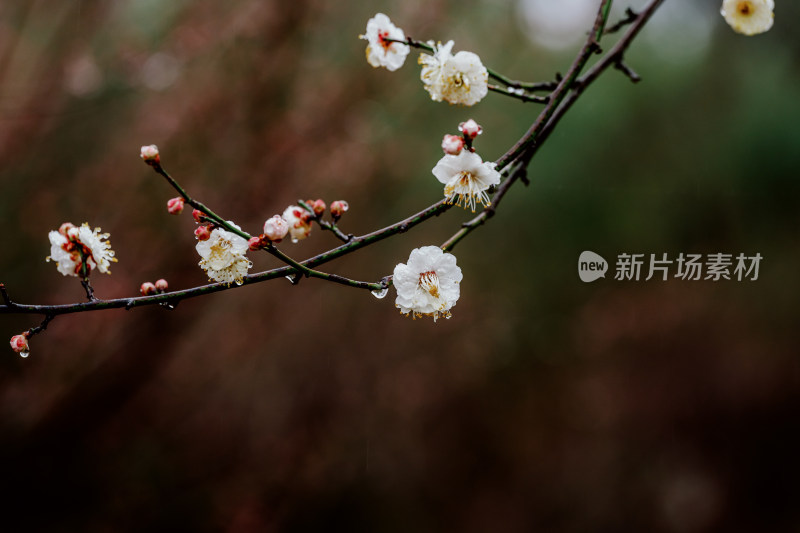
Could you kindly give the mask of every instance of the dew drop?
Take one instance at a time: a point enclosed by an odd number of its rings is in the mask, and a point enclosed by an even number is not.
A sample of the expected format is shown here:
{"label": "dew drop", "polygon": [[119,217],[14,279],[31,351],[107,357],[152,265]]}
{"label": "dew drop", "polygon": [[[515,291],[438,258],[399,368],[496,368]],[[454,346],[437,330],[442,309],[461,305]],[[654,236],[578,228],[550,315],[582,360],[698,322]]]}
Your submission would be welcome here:
{"label": "dew drop", "polygon": [[293,276],[289,275],[284,277],[291,282],[293,284],[294,284],[294,280]]}
{"label": "dew drop", "polygon": [[383,288],[385,289],[371,291],[371,294],[377,298],[377,299],[381,299],[385,297],[388,294],[389,290],[388,288]]}
{"label": "dew drop", "polygon": [[30,354],[30,352],[28,351],[24,351],[19,353],[20,357],[25,358],[27,358]]}
{"label": "dew drop", "polygon": [[292,237],[291,240],[292,243],[295,244],[299,242],[300,241],[296,238]]}

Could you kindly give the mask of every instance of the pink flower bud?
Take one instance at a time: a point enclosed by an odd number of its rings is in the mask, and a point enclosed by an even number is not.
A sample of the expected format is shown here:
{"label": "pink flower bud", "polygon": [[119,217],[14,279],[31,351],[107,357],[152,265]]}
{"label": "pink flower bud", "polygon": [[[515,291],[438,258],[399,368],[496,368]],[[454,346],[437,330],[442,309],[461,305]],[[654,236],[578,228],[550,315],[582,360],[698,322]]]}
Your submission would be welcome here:
{"label": "pink flower bud", "polygon": [[141,284],[140,290],[141,294],[146,296],[156,294],[157,290],[155,285],[151,282],[146,282]]}
{"label": "pink flower bud", "polygon": [[194,230],[194,234],[197,239],[201,241],[209,240],[211,232],[207,226],[203,225],[198,227]]}
{"label": "pink flower bud", "polygon": [[160,163],[160,158],[158,149],[156,145],[150,145],[146,146],[142,146],[140,154],[141,158],[148,164],[152,165]]}
{"label": "pink flower bud", "polygon": [[164,292],[168,290],[168,282],[164,279],[160,279],[155,282],[155,288],[160,292]]}
{"label": "pink flower bud", "polygon": [[348,202],[342,200],[338,200],[331,203],[330,208],[331,215],[336,219],[340,218],[344,212],[346,212],[349,208]]}
{"label": "pink flower bud", "polygon": [[202,223],[204,222],[203,217],[205,217],[204,213],[201,211],[197,209],[193,209],[192,214],[193,217],[197,223]]}
{"label": "pink flower bud", "polygon": [[327,207],[325,203],[322,199],[317,199],[311,204],[310,204],[315,214],[315,215],[319,216],[323,214]]}
{"label": "pink flower bud", "polygon": [[462,150],[464,146],[464,140],[461,136],[453,135],[449,135],[444,136],[442,143],[442,148],[445,154],[454,155],[458,155]]}
{"label": "pink flower bud", "polygon": [[185,201],[184,201],[183,197],[177,197],[170,199],[167,203],[167,209],[169,214],[176,215],[180,214],[183,210]]}
{"label": "pink flower bud", "polygon": [[467,121],[459,124],[459,130],[467,137],[473,139],[482,133],[482,127],[476,123],[472,118]]}
{"label": "pink flower bud", "polygon": [[21,354],[29,352],[29,346],[26,334],[21,334],[11,337],[10,343],[12,350],[16,352]]}
{"label": "pink flower bud", "polygon": [[262,237],[251,237],[248,241],[248,245],[250,250],[252,251],[256,251],[261,249],[264,247],[264,243],[261,238]]}
{"label": "pink flower bud", "polygon": [[286,236],[289,231],[289,223],[279,215],[275,215],[267,220],[264,225],[264,236],[271,241],[275,242],[279,242]]}

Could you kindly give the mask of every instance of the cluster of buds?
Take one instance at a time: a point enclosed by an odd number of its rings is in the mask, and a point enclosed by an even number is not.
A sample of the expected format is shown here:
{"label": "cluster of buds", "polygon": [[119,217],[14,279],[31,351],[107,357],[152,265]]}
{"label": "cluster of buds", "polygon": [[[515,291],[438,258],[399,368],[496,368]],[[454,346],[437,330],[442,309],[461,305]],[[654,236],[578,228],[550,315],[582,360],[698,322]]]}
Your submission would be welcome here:
{"label": "cluster of buds", "polygon": [[160,164],[160,160],[159,151],[156,145],[141,146],[140,156],[144,162],[151,166],[155,166]]}
{"label": "cluster of buds", "polygon": [[468,121],[460,123],[458,128],[462,135],[452,135],[448,134],[443,137],[442,144],[442,148],[445,154],[455,156],[460,154],[465,147],[471,152],[475,151],[472,145],[473,140],[482,133],[482,127],[470,118]]}
{"label": "cluster of buds", "polygon": [[193,209],[192,214],[193,217],[196,222],[201,225],[194,230],[194,234],[197,240],[202,241],[208,240],[210,238],[211,232],[213,229],[213,225],[210,224],[206,225],[203,224],[209,221],[209,220],[203,212],[197,209]]}
{"label": "cluster of buds", "polygon": [[315,200],[306,200],[306,204],[311,208],[315,216],[316,217],[320,217],[325,211],[327,207],[325,203],[322,199],[317,199]]}
{"label": "cluster of buds", "polygon": [[271,243],[279,243],[290,231],[289,223],[280,215],[277,214],[265,221],[263,229],[263,233],[256,237],[251,237],[248,242],[250,251],[255,251],[263,248],[267,246]]}
{"label": "cluster of buds", "polygon": [[22,358],[28,357],[30,350],[28,340],[29,332],[24,332],[26,333],[19,334],[12,337],[10,341],[10,344],[13,351],[20,354]]}
{"label": "cluster of buds", "polygon": [[149,282],[142,283],[140,289],[140,293],[145,296],[164,293],[168,290],[168,282],[164,279],[158,279],[155,283]]}

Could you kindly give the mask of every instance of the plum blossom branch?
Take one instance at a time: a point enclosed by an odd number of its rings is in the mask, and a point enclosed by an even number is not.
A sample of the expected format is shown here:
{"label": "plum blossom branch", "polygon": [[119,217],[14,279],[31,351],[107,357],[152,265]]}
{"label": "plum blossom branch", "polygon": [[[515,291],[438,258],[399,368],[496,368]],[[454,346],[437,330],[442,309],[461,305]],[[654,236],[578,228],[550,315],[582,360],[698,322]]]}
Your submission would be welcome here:
{"label": "plum blossom branch", "polygon": [[[592,82],[610,67],[618,68],[635,81],[639,78],[623,61],[625,51],[663,0],[652,0],[638,15],[628,10],[627,18],[608,30],[629,26],[626,32],[604,57],[581,75],[593,54],[600,52],[599,40],[611,31],[605,30],[612,0],[603,0],[589,36],[565,75],[556,75],[556,81],[530,84],[512,80],[488,69],[488,76],[503,83],[506,87],[489,86],[491,90],[546,104],[526,133],[494,163],[483,163],[472,148],[472,141],[480,132],[480,126],[471,121],[462,124],[464,159],[475,159],[470,165],[487,176],[487,180],[477,192],[463,193],[454,188],[451,195],[408,217],[383,228],[361,236],[346,235],[337,227],[338,218],[348,205],[340,201],[336,211],[331,205],[332,222],[323,221],[324,202],[320,211],[318,202],[297,202],[321,228],[332,232],[343,244],[302,261],[297,261],[278,249],[270,239],[263,240],[268,231],[256,238],[224,219],[202,203],[196,200],[162,167],[155,147],[143,147],[142,157],[178,192],[183,200],[199,211],[210,225],[250,241],[256,240],[259,247],[283,262],[285,266],[258,273],[242,275],[240,285],[249,285],[286,276],[295,284],[303,275],[355,288],[382,291],[392,285],[397,274],[383,277],[379,282],[356,281],[339,275],[317,271],[316,267],[408,230],[450,209],[455,195],[462,195],[464,204],[475,208],[475,198],[483,199],[484,208],[439,247],[446,255],[437,255],[429,246],[412,252],[412,256],[424,257],[433,265],[441,264],[444,271],[418,271],[420,285],[439,306],[427,314],[449,316],[449,309],[455,300],[440,301],[436,295],[443,285],[460,279],[460,271],[447,253],[474,230],[487,222],[495,213],[502,199],[518,180],[527,184],[527,168],[532,158],[562,118]],[[83,276],[89,302],[55,305],[18,304],[11,300],[4,285],[0,283],[0,314],[37,314],[45,317],[41,324],[16,337],[20,352],[27,347],[27,338],[45,329],[50,321],[58,315],[118,308],[130,309],[148,305],[160,305],[171,308],[183,300],[240,287],[224,281],[167,293],[166,285],[156,294],[146,293],[142,296],[104,300],[94,299],[87,276]],[[383,39],[436,53],[443,49],[408,38],[403,40]],[[460,143],[450,143],[446,136],[443,145],[446,154],[458,154],[462,149]],[[528,93],[540,90],[551,92],[540,98]],[[450,267],[458,270],[457,278],[445,275]],[[418,314],[415,308],[405,300],[406,310]],[[154,152],[146,157],[144,148],[152,148]],[[440,181],[450,179],[446,174],[443,178],[433,172]],[[449,56],[452,43],[443,48]],[[408,285],[405,279],[403,289],[408,296]],[[398,271],[408,274],[410,266]],[[498,171],[506,176],[501,182]]]}

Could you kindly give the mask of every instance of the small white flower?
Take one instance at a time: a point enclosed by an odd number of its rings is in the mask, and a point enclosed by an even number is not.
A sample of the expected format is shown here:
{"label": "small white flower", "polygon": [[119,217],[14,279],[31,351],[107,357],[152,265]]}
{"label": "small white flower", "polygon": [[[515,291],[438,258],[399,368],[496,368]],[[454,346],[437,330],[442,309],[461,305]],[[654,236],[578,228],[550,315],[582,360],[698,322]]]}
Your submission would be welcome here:
{"label": "small white flower", "polygon": [[65,276],[83,276],[83,265],[86,265],[85,275],[96,269],[103,273],[109,273],[110,262],[117,262],[114,252],[110,249],[109,233],[100,233],[100,228],[91,229],[86,222],[79,227],[65,222],[58,231],[50,231],[48,236],[51,244],[51,255],[46,258],[48,262],[52,260],[57,263],[57,270]]}
{"label": "small white flower", "polygon": [[458,104],[470,106],[480,101],[488,92],[488,72],[477,55],[471,52],[461,51],[453,56],[451,52],[454,44],[452,40],[444,45],[428,42],[434,49],[433,55],[421,54],[418,62],[422,65],[421,76],[422,82],[434,101],[446,101],[452,104]]}
{"label": "small white flower", "polygon": [[384,67],[391,72],[399,69],[403,64],[410,50],[408,45],[388,40],[388,39],[405,41],[406,37],[402,29],[395,26],[385,14],[379,13],[367,21],[366,34],[359,37],[369,42],[366,51],[366,56],[368,63],[374,67]]}
{"label": "small white flower", "polygon": [[393,284],[397,292],[396,305],[403,314],[413,313],[412,317],[423,316],[432,316],[435,322],[440,315],[450,318],[450,310],[456,303],[460,295],[460,283],[463,277],[461,270],[457,265],[455,256],[444,252],[436,246],[426,246],[412,250],[407,264],[400,263],[394,269]]}
{"label": "small white flower", "polygon": [[[220,228],[215,228],[208,239],[199,241],[195,247],[202,259],[199,264],[207,273],[210,278],[216,281],[229,284],[234,281],[237,285],[243,284],[243,278],[247,273],[252,264],[245,255],[249,247],[248,241],[240,236]],[[228,220],[233,227],[240,228]]]}
{"label": "small white flower", "polygon": [[772,27],[774,16],[773,12],[774,8],[774,0],[724,0],[722,5],[721,12],[727,23],[737,32],[749,36],[765,32]]}
{"label": "small white flower", "polygon": [[475,153],[464,150],[458,155],[444,155],[432,170],[435,177],[445,185],[444,194],[448,202],[469,207],[474,212],[477,204],[490,205],[490,200],[486,191],[492,186],[500,183],[500,173],[495,170],[496,163],[490,162],[483,162],[480,157]]}
{"label": "small white flower", "polygon": [[311,214],[303,208],[295,205],[292,205],[287,207],[282,216],[289,224],[289,231],[293,244],[308,237],[311,230]]}

